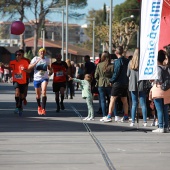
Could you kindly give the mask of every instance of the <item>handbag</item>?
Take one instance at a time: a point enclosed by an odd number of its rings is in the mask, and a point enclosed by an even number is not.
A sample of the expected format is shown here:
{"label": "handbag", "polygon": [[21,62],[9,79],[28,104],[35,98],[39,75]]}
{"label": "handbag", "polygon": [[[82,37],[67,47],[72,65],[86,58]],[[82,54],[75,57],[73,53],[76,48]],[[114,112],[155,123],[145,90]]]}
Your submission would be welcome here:
{"label": "handbag", "polygon": [[150,90],[152,87],[152,85],[150,81],[149,80],[145,80],[143,85],[144,91],[150,91]]}

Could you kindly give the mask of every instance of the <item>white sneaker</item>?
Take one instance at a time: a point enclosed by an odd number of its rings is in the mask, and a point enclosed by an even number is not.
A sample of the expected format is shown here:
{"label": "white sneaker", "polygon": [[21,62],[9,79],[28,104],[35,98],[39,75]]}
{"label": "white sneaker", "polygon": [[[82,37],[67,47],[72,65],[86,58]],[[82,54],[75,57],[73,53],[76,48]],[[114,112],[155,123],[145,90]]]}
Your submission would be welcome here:
{"label": "white sneaker", "polygon": [[112,122],[112,118],[105,117],[107,118],[104,119],[104,123],[111,122]]}
{"label": "white sneaker", "polygon": [[130,123],[131,128],[132,127],[135,126],[135,123]]}
{"label": "white sneaker", "polygon": [[[132,121],[132,118],[129,118],[129,121]],[[135,119],[136,121],[136,118]]]}
{"label": "white sneaker", "polygon": [[158,121],[155,121],[155,126],[158,126]]}
{"label": "white sneaker", "polygon": [[151,126],[155,126],[155,122],[153,122],[152,124],[151,122]]}
{"label": "white sneaker", "polygon": [[124,116],[123,116],[120,121],[120,122],[124,123],[125,122],[129,122],[129,118]]}
{"label": "white sneaker", "polygon": [[155,130],[152,130],[152,132],[157,133],[164,133],[164,129],[163,128],[159,128]]}
{"label": "white sneaker", "polygon": [[106,120],[107,116],[104,117],[103,116],[100,120],[100,121],[104,121],[105,118]]}
{"label": "white sneaker", "polygon": [[91,117],[86,120],[89,121],[94,120],[95,119]]}
{"label": "white sneaker", "polygon": [[143,126],[146,127],[147,125],[146,121],[144,124],[143,122]]}
{"label": "white sneaker", "polygon": [[120,121],[120,117],[119,116],[115,116],[115,122],[116,122]]}
{"label": "white sneaker", "polygon": [[82,120],[86,120],[90,118],[88,117],[87,117]]}

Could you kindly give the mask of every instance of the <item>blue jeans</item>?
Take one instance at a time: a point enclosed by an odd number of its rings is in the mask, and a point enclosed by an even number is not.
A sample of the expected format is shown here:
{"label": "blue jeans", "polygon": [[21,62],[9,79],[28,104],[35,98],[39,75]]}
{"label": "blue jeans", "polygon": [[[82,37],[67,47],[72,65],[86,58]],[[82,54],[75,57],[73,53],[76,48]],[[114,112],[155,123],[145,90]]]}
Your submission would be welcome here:
{"label": "blue jeans", "polygon": [[157,111],[158,118],[159,128],[168,128],[169,118],[168,109],[168,105],[164,105],[163,101],[164,102],[162,98],[158,98],[160,99],[154,99],[154,103]]}
{"label": "blue jeans", "polygon": [[102,114],[103,112],[103,117],[106,116],[107,116],[106,109],[106,97],[107,95],[110,100],[111,92],[111,87],[98,87],[99,95],[101,104]]}
{"label": "blue jeans", "polygon": [[143,119],[144,122],[147,122],[147,113],[146,98],[146,92],[142,91],[138,92],[138,91],[131,91],[132,104],[131,115],[133,124],[135,122],[135,118],[138,105],[138,94],[139,92],[139,99],[140,105],[142,109]]}

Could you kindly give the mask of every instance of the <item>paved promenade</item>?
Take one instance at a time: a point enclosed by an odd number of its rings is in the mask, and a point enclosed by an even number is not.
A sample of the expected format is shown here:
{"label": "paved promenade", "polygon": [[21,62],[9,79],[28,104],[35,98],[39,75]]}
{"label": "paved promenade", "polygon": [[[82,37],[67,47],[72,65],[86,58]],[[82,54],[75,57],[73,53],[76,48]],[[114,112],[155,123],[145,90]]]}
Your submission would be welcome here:
{"label": "paved promenade", "polygon": [[[59,113],[55,113],[56,106],[51,86],[51,81],[48,86],[47,97],[47,116],[38,116],[34,90],[32,84],[29,85],[28,98],[27,96],[28,104],[24,108],[23,118],[13,114],[14,106],[15,108],[14,96],[14,92],[12,84],[1,83],[0,86],[0,170],[170,170],[170,133],[158,134],[150,132],[156,127],[150,127],[152,120],[148,120],[148,127],[142,127],[142,120],[140,120],[139,127],[139,131],[137,131],[136,127],[129,127],[129,123],[115,123],[117,122],[104,123],[100,122],[101,115],[95,115],[95,121],[85,122],[81,119],[87,115],[86,101],[81,98],[81,91],[76,91],[74,99],[65,99],[65,106],[67,108]],[[96,112],[98,109],[98,101],[96,99],[93,104]]]}

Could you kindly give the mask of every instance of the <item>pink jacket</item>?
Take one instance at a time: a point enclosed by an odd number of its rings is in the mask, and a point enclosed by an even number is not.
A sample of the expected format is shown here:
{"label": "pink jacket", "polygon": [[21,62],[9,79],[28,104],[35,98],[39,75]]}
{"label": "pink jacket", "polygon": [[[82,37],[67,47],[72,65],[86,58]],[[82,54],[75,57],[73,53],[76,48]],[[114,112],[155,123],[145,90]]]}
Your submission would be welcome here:
{"label": "pink jacket", "polygon": [[164,91],[161,89],[161,85],[158,85],[154,84],[150,91],[150,97],[149,98],[153,100],[154,99],[159,98],[163,98],[164,100],[164,104],[170,104],[170,89],[166,90],[168,91]]}

